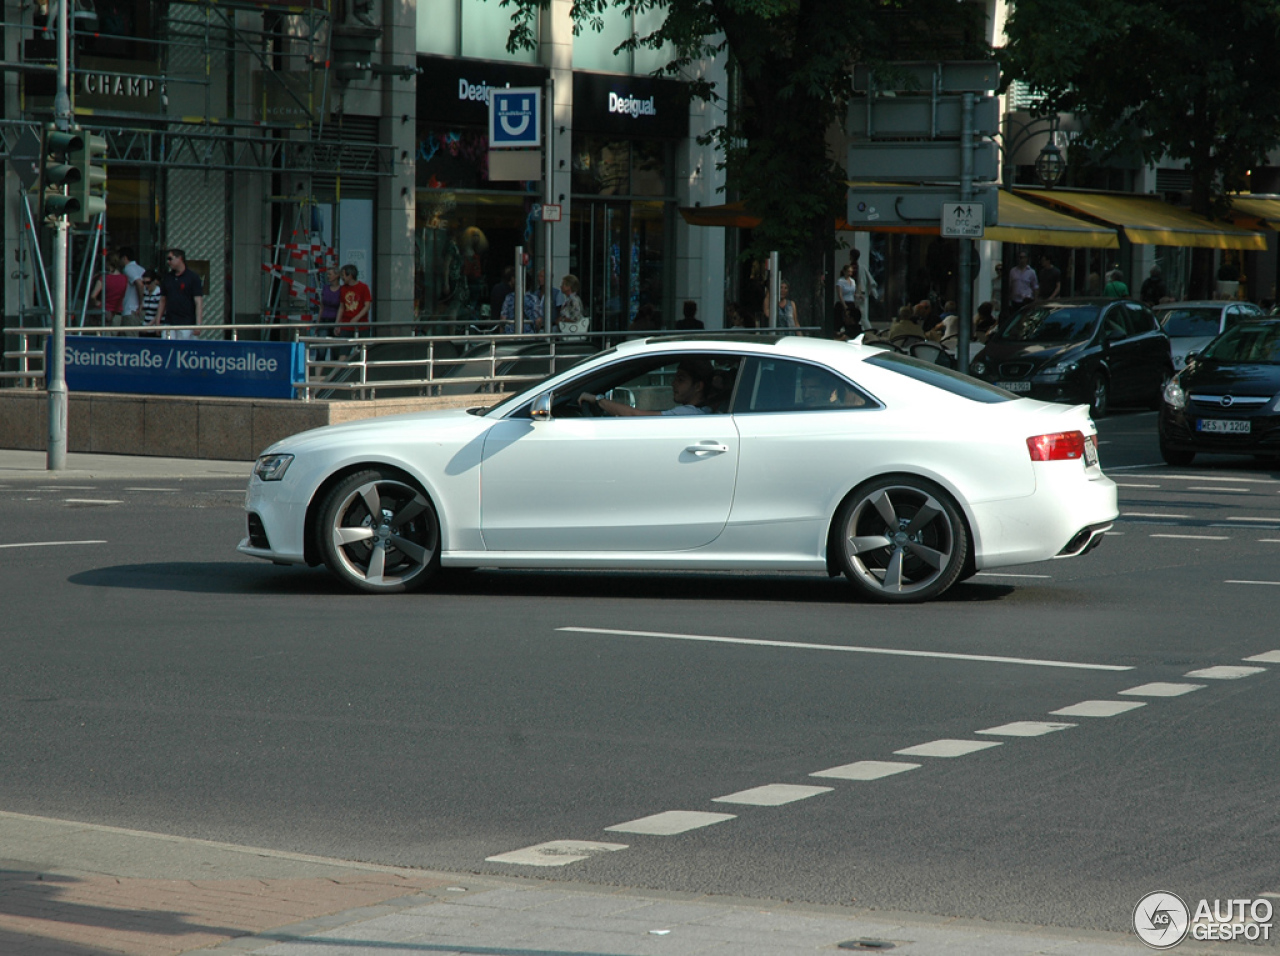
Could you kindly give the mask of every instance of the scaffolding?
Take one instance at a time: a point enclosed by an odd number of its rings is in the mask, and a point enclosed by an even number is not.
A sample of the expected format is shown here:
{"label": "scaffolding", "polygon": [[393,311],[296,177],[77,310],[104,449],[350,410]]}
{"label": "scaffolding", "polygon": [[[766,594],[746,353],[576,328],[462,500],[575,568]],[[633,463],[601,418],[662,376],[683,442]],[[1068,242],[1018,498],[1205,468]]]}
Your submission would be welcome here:
{"label": "scaffolding", "polygon": [[[106,138],[108,170],[117,165],[165,171],[164,183],[179,175],[256,174],[277,180],[258,193],[266,197],[258,245],[272,247],[259,296],[228,284],[226,311],[255,302],[262,316],[289,315],[310,301],[286,269],[297,246],[313,246],[320,240],[281,241],[286,229],[296,233],[304,213],[317,207],[316,183],[337,193],[344,178],[367,182],[395,174],[393,146],[348,134],[334,121],[336,92],[352,79],[397,72],[371,64],[382,31],[363,22],[340,23],[343,0],[176,0],[132,5],[152,28],[128,31],[101,20],[91,22],[92,2],[70,0],[74,5],[72,85],[76,89],[142,91],[153,98],[153,111],[129,107],[125,97],[111,108],[73,106],[77,122]],[[26,131],[38,131],[52,114],[52,101],[41,92],[52,85],[51,40],[39,5],[5,0],[4,34],[17,39],[18,60],[0,62],[0,68],[23,76],[18,108],[0,119],[0,158],[8,160]],[[19,198],[17,314],[18,324],[47,324],[50,313],[41,247],[41,225],[32,214],[32,197],[25,189]],[[76,231],[73,295],[87,290],[93,272],[101,272],[102,222]],[[141,52],[135,59],[92,57],[93,45],[116,41],[120,47]],[[335,235],[324,240],[325,250],[306,262],[309,274],[334,260]],[[242,197],[226,188],[225,210]],[[212,236],[208,245],[215,250],[222,236]],[[305,289],[319,288],[308,273]],[[229,252],[227,272],[237,269]],[[237,250],[252,246],[241,237]]]}

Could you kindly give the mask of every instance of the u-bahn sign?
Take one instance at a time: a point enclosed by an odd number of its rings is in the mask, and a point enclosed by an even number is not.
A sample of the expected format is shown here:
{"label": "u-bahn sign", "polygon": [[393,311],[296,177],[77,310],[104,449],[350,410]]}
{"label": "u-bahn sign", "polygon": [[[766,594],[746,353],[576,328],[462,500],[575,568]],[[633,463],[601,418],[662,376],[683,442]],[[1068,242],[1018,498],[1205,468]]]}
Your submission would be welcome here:
{"label": "u-bahn sign", "polygon": [[538,148],[541,144],[541,102],[542,90],[533,87],[525,88],[493,89],[489,90],[489,145],[491,149]]}

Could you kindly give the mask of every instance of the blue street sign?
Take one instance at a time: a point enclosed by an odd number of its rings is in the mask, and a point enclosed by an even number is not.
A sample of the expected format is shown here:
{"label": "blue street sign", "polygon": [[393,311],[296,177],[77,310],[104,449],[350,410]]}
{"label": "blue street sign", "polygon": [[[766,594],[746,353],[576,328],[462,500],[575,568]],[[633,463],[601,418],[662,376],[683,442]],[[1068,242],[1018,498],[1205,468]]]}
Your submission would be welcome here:
{"label": "blue street sign", "polygon": [[536,87],[526,88],[489,89],[489,145],[491,149],[510,148],[535,148],[541,146],[541,100],[542,90]]}

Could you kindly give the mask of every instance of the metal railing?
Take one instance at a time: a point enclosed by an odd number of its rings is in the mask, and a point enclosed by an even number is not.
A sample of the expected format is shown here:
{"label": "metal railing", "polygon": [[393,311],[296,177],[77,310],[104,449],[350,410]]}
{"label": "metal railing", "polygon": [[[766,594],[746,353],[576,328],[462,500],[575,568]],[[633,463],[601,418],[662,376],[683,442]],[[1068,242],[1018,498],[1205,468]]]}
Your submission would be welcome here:
{"label": "metal railing", "polygon": [[[197,341],[269,341],[300,342],[306,347],[305,380],[296,385],[296,396],[304,401],[504,393],[534,383],[565,369],[591,355],[628,339],[690,336],[689,332],[670,330],[638,333],[552,334],[460,334],[442,325],[441,334],[363,337],[352,338],[320,334],[320,324],[238,323],[194,326],[165,326],[165,331],[191,331]],[[46,339],[52,334],[48,327],[17,327],[3,330],[6,346],[16,339],[14,346],[4,350],[0,387],[43,389]],[[138,338],[143,329],[88,326],[67,330],[73,335]],[[697,332],[698,337],[719,338],[744,334],[777,335],[777,329],[734,329]]]}

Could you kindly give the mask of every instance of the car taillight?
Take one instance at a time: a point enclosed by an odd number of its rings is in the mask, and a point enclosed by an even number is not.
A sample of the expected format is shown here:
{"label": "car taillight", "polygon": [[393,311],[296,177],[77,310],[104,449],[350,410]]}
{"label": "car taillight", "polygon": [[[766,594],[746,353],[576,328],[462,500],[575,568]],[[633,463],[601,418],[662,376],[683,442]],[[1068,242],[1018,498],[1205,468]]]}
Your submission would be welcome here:
{"label": "car taillight", "polygon": [[1085,438],[1082,432],[1074,431],[1029,437],[1026,441],[1032,461],[1074,460],[1083,458],[1085,454]]}

